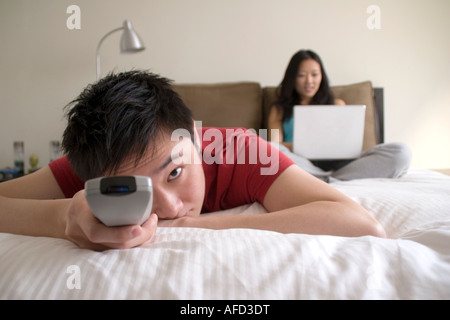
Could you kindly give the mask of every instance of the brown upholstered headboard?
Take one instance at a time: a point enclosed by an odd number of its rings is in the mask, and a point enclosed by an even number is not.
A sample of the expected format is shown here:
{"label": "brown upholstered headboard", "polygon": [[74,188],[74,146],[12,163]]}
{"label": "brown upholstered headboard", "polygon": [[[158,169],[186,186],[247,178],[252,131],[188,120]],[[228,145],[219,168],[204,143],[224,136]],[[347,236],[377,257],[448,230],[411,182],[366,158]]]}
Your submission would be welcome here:
{"label": "brown upholstered headboard", "polygon": [[201,121],[204,127],[240,127],[251,128],[257,130],[260,128],[262,114],[261,111],[261,87],[259,83],[255,82],[231,82],[229,83],[201,84],[174,84],[173,88],[178,93],[189,108],[193,111],[194,119]]}
{"label": "brown upholstered headboard", "polygon": [[[184,101],[193,111],[195,120],[201,120],[203,126],[230,127],[243,127],[257,130],[267,128],[267,119],[270,108],[276,99],[276,87],[266,87],[262,88],[258,82],[232,82],[230,83],[202,84],[174,84],[173,88],[178,92]],[[383,102],[383,88],[373,88],[370,80],[359,83],[332,87],[333,92],[337,98],[341,98],[348,104],[363,104],[367,106],[366,112],[364,141],[363,146],[364,150],[384,141]]]}

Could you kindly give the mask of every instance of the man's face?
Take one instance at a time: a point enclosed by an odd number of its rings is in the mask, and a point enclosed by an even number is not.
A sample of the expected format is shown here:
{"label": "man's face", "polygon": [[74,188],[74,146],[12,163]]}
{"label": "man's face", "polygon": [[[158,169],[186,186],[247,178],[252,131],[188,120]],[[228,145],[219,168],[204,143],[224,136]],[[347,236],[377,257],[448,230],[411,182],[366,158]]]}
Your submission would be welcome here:
{"label": "man's face", "polygon": [[[153,202],[152,213],[156,213],[159,219],[174,219],[186,216],[196,217],[200,215],[203,204],[205,193],[205,179],[200,157],[199,153],[195,150],[194,145],[190,139],[183,139],[180,141],[171,141],[171,135],[163,133],[157,141],[155,145],[155,151],[144,156],[136,165],[133,157],[125,161],[113,175],[138,175],[147,176],[152,179],[153,189]],[[191,152],[186,152],[178,153],[174,158],[172,150],[191,150]]]}

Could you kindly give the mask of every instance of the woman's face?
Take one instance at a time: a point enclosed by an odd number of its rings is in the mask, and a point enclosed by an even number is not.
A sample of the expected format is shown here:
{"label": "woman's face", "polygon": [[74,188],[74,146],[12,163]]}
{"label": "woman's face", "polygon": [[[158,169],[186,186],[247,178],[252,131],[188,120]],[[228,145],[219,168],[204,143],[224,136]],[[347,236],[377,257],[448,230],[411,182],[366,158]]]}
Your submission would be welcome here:
{"label": "woman's face", "polygon": [[313,59],[304,60],[300,63],[297,75],[295,88],[300,97],[300,104],[308,104],[317,92],[319,89],[322,79],[322,75],[321,68],[319,63]]}

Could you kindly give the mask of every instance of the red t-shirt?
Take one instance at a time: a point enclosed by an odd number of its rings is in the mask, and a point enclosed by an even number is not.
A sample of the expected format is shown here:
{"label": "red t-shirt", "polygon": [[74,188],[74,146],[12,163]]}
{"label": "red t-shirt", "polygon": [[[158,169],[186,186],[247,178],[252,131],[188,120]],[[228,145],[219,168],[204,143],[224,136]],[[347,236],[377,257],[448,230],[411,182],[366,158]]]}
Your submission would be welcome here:
{"label": "red t-shirt", "polygon": [[[202,164],[205,175],[205,197],[202,212],[210,212],[232,208],[257,201],[262,203],[268,189],[279,175],[294,162],[269,143],[247,130],[239,128],[201,128],[199,132],[202,148]],[[66,156],[49,163],[49,166],[65,196],[70,199],[77,192],[84,189],[84,183],[74,172]]]}

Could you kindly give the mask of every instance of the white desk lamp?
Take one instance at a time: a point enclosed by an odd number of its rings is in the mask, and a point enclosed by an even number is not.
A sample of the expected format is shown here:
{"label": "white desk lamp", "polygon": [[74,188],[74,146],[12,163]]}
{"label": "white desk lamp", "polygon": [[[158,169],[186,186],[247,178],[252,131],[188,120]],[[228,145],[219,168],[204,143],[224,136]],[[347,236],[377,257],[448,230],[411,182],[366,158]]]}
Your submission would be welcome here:
{"label": "white desk lamp", "polygon": [[134,30],[130,21],[129,20],[125,20],[122,27],[117,28],[112,30],[103,36],[99,42],[96,51],[96,56],[97,78],[97,82],[100,78],[100,58],[99,53],[100,47],[102,43],[107,37],[113,33],[118,31],[123,30],[123,33],[121,37],[120,46],[121,53],[129,53],[138,52],[144,50],[145,46],[140,38]]}

